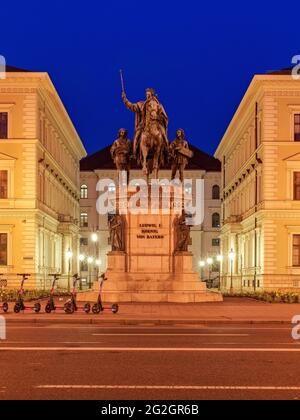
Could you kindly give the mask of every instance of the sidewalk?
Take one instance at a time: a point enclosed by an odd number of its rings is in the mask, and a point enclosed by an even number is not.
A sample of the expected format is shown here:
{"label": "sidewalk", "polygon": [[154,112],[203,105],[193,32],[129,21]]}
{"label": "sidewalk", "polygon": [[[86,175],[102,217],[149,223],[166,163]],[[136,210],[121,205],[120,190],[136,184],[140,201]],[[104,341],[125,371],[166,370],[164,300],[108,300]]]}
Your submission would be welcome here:
{"label": "sidewalk", "polygon": [[[100,324],[137,325],[135,324],[160,325],[193,324],[217,324],[248,323],[252,324],[259,323],[274,323],[291,324],[292,318],[296,315],[300,315],[300,304],[270,304],[249,299],[243,298],[226,298],[222,303],[176,304],[121,304],[119,313],[116,315],[112,314],[109,310],[100,315],[87,315],[82,312],[79,312],[73,315],[67,315],[62,312],[58,312],[55,314],[47,315],[43,313],[39,314],[28,312],[18,315],[10,313],[5,316],[8,323],[47,323]],[[42,312],[45,306],[42,304]]]}

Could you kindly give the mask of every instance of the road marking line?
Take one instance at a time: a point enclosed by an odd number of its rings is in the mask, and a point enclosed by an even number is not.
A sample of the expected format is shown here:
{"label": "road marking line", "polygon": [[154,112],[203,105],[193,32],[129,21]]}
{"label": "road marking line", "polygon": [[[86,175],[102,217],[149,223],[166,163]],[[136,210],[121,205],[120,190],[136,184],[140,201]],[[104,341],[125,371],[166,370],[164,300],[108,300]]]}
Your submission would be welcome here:
{"label": "road marking line", "polygon": [[262,390],[267,391],[300,391],[300,386],[183,386],[164,386],[134,385],[40,385],[33,388],[40,389],[73,389],[82,390],[86,389],[90,390],[93,389],[106,390],[104,389],[113,390],[118,390],[122,389],[127,390],[199,390],[223,390],[225,391],[230,390],[234,390],[241,391],[239,390],[260,391]]}
{"label": "road marking line", "polygon": [[249,352],[264,353],[262,352],[275,353],[300,353],[300,348],[295,349],[295,348],[226,348],[164,348],[155,347],[141,348],[136,347],[132,348],[128,347],[0,347],[0,352],[8,351],[15,352],[24,352],[28,351],[35,352],[50,352],[54,351],[77,352],[196,352],[234,352],[236,353]]}
{"label": "road marking line", "polygon": [[249,334],[213,334],[191,333],[177,333],[179,334],[173,333],[119,333],[113,334],[106,333],[102,334],[98,333],[94,333],[93,336],[99,336],[103,337],[108,336],[147,336],[151,337],[152,336],[162,336],[160,337],[169,336],[187,336],[185,337],[193,336],[214,337],[249,337]]}

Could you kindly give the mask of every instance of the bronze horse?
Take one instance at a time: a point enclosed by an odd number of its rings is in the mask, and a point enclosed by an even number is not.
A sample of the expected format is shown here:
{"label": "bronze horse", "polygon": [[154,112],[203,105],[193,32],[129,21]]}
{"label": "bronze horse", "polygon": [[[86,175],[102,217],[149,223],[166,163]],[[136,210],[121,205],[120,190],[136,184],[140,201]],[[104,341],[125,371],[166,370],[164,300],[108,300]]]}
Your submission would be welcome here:
{"label": "bronze horse", "polygon": [[147,99],[143,102],[139,102],[135,104],[129,102],[124,92],[123,95],[123,100],[127,108],[136,113],[135,133],[134,144],[134,155],[137,157],[138,163],[142,165],[144,175],[148,177],[154,172],[155,179],[157,179],[159,170],[164,164],[164,158],[168,151],[169,144],[167,135],[168,123],[168,117],[163,107],[159,102],[156,95],[152,89],[147,89],[146,94]]}

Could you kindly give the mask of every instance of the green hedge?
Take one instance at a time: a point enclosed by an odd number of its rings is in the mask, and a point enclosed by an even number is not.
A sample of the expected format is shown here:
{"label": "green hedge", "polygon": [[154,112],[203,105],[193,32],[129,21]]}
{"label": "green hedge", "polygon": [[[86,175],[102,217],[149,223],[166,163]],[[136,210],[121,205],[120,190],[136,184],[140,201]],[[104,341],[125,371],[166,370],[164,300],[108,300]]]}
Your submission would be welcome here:
{"label": "green hedge", "polygon": [[295,303],[300,303],[300,293],[280,290],[276,291],[246,292],[234,293],[232,294],[228,292],[222,294],[226,297],[244,297],[253,299],[270,303],[286,303],[290,304]]}
{"label": "green hedge", "polygon": [[[48,291],[25,290],[23,296],[25,301],[34,301],[39,300],[46,299],[48,298],[50,294],[50,290]],[[16,300],[18,296],[18,291],[14,290],[9,290],[11,291],[3,290],[5,291],[0,291],[0,301],[12,302],[16,301]],[[71,294],[64,290],[58,290],[54,293],[56,297],[66,297],[71,296],[69,295]]]}

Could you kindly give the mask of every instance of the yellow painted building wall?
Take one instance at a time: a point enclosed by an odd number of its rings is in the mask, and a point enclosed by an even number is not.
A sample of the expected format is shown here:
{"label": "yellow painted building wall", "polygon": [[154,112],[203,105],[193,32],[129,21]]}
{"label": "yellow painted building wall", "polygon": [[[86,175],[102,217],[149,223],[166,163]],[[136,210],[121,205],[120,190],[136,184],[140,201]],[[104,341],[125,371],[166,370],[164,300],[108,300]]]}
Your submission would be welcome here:
{"label": "yellow painted building wall", "polygon": [[[223,284],[224,289],[230,289],[233,284],[235,290],[259,288],[271,289],[300,287],[300,270],[292,265],[292,235],[300,232],[300,202],[293,200],[293,171],[300,171],[300,143],[294,141],[294,113],[300,113],[300,83],[286,75],[267,75],[265,76],[255,76],[232,121],[216,153],[216,157],[223,161],[223,207],[222,248],[224,259],[222,270]],[[234,250],[235,257],[232,265],[228,257],[231,250]],[[256,142],[256,126],[257,128],[257,145]]]}
{"label": "yellow painted building wall", "polygon": [[49,273],[62,273],[61,287],[65,287],[68,275],[68,261],[66,261],[66,251],[70,248],[74,254],[71,266],[71,274],[78,273],[79,230],[79,160],[87,154],[47,74],[43,73],[7,73],[7,78],[0,81],[0,112],[8,112],[8,139],[0,139],[0,169],[9,170],[8,199],[0,199],[0,233],[8,233],[8,266],[0,266],[0,271],[8,281],[8,288],[15,288],[19,283],[18,272],[31,274],[27,288],[39,288],[48,287],[50,283]]}

